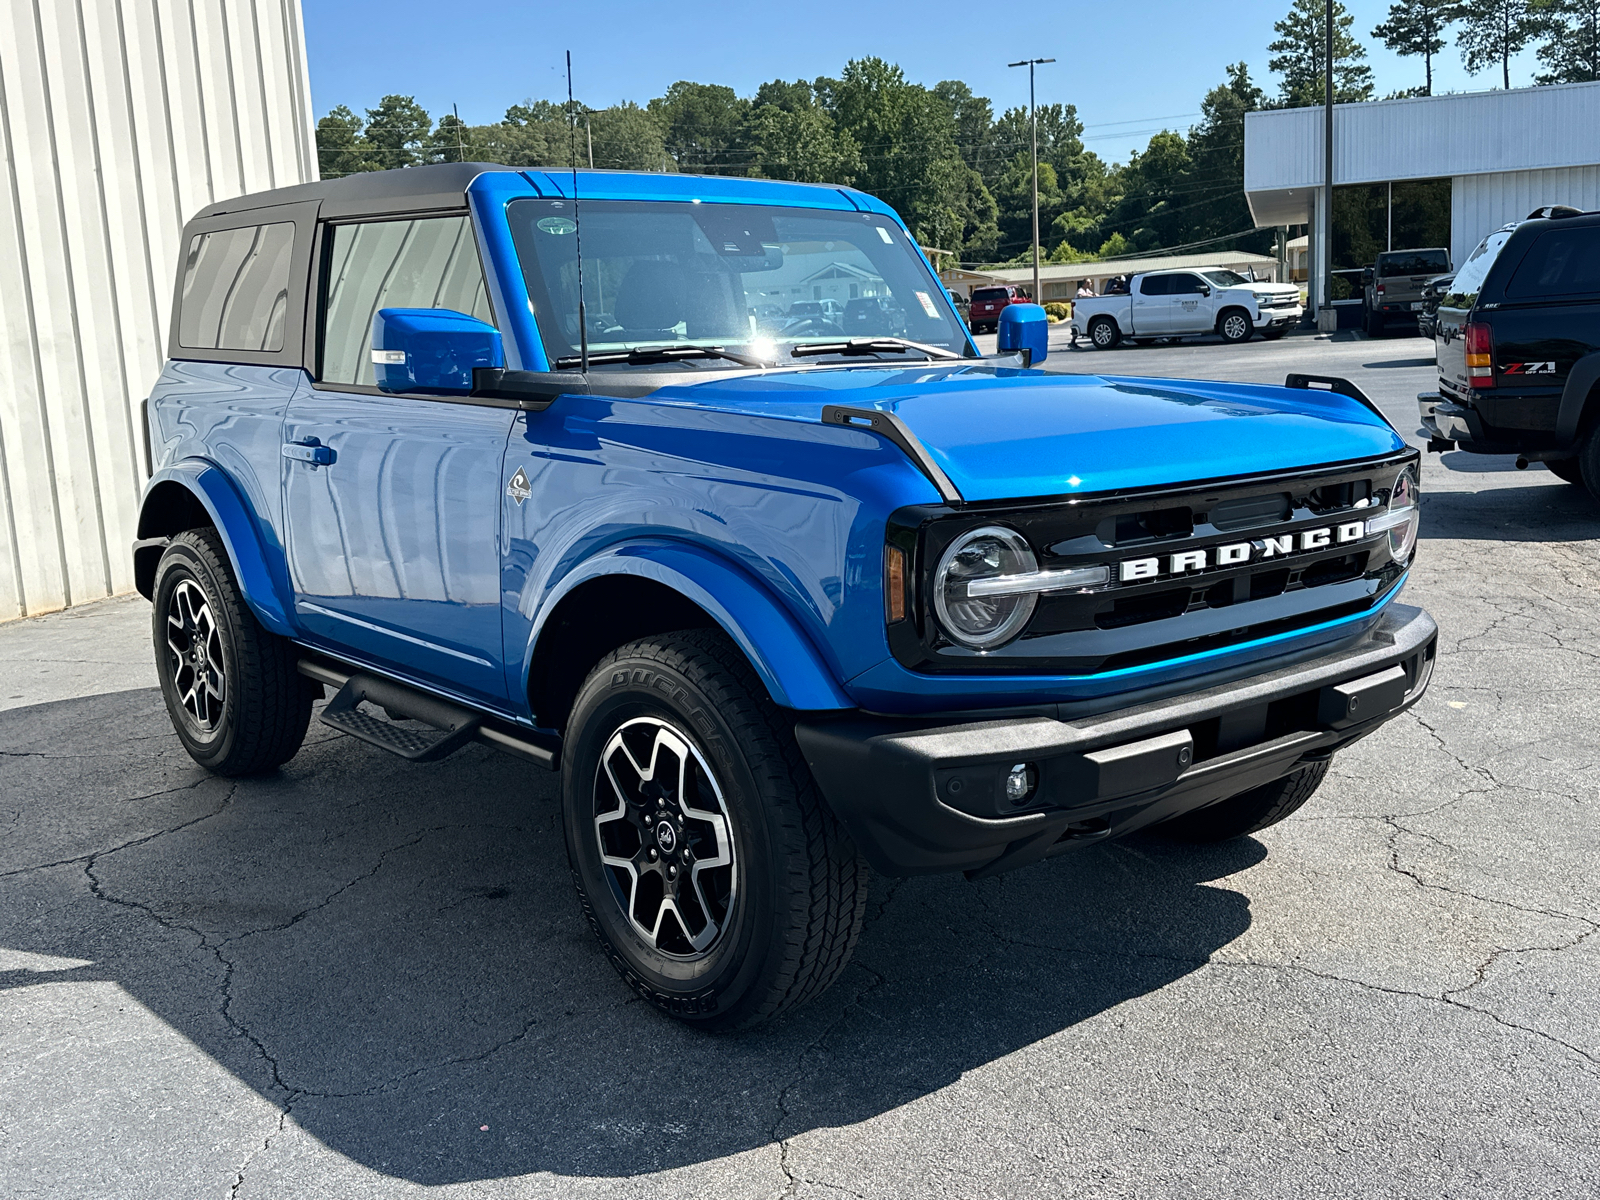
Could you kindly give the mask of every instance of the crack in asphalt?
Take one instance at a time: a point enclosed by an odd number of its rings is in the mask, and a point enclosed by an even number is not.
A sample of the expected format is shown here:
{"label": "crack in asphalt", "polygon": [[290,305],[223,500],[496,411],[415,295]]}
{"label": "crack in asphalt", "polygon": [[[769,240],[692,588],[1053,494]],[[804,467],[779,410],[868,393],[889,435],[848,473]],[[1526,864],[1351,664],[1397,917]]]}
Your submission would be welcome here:
{"label": "crack in asphalt", "polygon": [[[0,879],[80,863],[89,863],[96,859],[147,843],[180,831],[220,814],[233,797],[238,784],[230,785],[224,798],[214,810],[181,823],[128,841],[110,848],[101,849],[59,860],[12,869],[0,872]],[[158,791],[143,796],[127,798],[119,802],[128,803],[197,788],[205,783],[216,781],[216,777],[208,775],[192,783]]]}

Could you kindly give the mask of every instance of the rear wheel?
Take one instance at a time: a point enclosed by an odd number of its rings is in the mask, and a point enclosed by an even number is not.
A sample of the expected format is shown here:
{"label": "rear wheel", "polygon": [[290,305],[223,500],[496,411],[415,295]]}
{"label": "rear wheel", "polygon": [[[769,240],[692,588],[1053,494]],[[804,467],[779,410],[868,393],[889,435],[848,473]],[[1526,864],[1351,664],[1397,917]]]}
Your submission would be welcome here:
{"label": "rear wheel", "polygon": [[1600,422],[1596,422],[1589,430],[1580,443],[1579,450],[1575,460],[1584,486],[1598,499],[1600,499]]}
{"label": "rear wheel", "polygon": [[1249,314],[1240,309],[1227,309],[1218,317],[1217,330],[1225,342],[1232,344],[1241,344],[1248,341],[1253,336],[1254,328]]}
{"label": "rear wheel", "polygon": [[1550,472],[1566,482],[1577,485],[1582,486],[1584,482],[1579,459],[1575,457],[1558,460],[1546,460],[1545,465]]}
{"label": "rear wheel", "polygon": [[1303,806],[1320,785],[1329,770],[1331,759],[1311,763],[1280,779],[1163,823],[1157,827],[1159,832],[1178,840],[1199,843],[1219,842],[1259,831],[1284,819]]}
{"label": "rear wheel", "polygon": [[822,799],[794,740],[792,721],[771,700],[742,655],[718,633],[696,630],[645,638],[605,657],[583,685],[574,707],[563,765],[563,814],[569,858],[583,911],[615,968],[634,991],[669,1014],[707,1029],[749,1028],[824,991],[842,971],[858,938],[867,894],[867,867]]}
{"label": "rear wheel", "polygon": [[1121,339],[1121,333],[1115,321],[1108,317],[1102,316],[1094,318],[1089,324],[1088,329],[1089,338],[1097,349],[1109,350],[1115,348]]}
{"label": "rear wheel", "polygon": [[1384,335],[1386,326],[1384,317],[1367,308],[1363,315],[1363,329],[1371,337],[1379,337]]}
{"label": "rear wheel", "polygon": [[181,533],[166,547],[157,568],[153,592],[153,640],[160,686],[175,731],[190,756],[203,767],[228,777],[270,770],[293,757],[304,738],[317,685],[297,673],[294,646],[261,626],[243,599],[220,535],[208,528]]}

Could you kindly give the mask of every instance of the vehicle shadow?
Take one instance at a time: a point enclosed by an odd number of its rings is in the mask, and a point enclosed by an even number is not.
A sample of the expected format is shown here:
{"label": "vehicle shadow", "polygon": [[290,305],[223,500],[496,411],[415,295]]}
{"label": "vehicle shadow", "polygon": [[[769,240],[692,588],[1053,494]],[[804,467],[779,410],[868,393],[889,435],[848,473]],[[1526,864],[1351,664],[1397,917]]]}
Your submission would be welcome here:
{"label": "vehicle shadow", "polygon": [[332,1149],[379,1172],[430,1185],[547,1171],[567,1176],[627,1176],[724,1157],[814,1128],[856,1124],[947,1086],[967,1072],[1185,976],[1250,927],[1247,897],[1213,881],[1258,863],[1266,852],[1252,839],[1200,850],[1147,839],[1089,849],[978,885],[959,878],[879,879],[855,961],[825,997],[775,1024],[739,1036],[707,1036],[665,1018],[626,991],[580,920],[568,877],[553,777],[478,747],[440,764],[414,767],[313,724],[313,740],[283,771],[257,780],[217,781],[186,764],[153,689],[0,712],[0,778],[13,819],[0,853],[0,948],[90,962],[46,975],[0,969],[0,990],[110,980]]}
{"label": "vehicle shadow", "polygon": [[1474,491],[1444,491],[1438,485],[1425,486],[1421,494],[1422,518],[1419,536],[1425,540],[1462,540],[1572,542],[1600,539],[1600,503],[1583,488],[1568,484],[1540,470],[1538,480],[1523,486],[1487,487]]}

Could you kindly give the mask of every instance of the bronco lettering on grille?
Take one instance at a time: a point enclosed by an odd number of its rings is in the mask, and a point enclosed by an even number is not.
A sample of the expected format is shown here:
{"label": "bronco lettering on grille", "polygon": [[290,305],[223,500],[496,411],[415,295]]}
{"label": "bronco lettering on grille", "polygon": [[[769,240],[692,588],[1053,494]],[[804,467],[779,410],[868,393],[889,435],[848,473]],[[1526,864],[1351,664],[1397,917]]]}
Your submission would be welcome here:
{"label": "bronco lettering on grille", "polygon": [[1337,525],[1249,541],[1221,545],[1207,549],[1179,551],[1168,555],[1125,560],[1118,565],[1119,582],[1135,582],[1170,575],[1190,574],[1216,568],[1242,565],[1252,561],[1282,557],[1361,541],[1365,534],[1364,521],[1351,521]]}

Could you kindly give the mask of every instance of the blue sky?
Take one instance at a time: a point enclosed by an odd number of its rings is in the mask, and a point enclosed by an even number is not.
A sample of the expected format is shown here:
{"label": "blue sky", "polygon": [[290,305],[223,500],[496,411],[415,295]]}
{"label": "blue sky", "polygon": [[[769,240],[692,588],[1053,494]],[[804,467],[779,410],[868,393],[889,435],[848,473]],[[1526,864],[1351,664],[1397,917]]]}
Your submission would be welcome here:
{"label": "blue sky", "polygon": [[[386,93],[411,94],[437,118],[455,105],[470,124],[493,121],[521,99],[564,97],[563,52],[573,51],[577,96],[594,107],[631,99],[643,103],[679,79],[725,84],[748,96],[763,80],[837,74],[849,58],[876,55],[898,63],[915,82],[962,79],[1001,109],[1027,102],[1026,69],[1006,69],[1007,61],[1051,55],[1059,61],[1038,69],[1038,101],[1076,103],[1089,147],[1109,161],[1120,161],[1162,127],[1185,129],[1195,120],[1204,91],[1224,79],[1224,64],[1244,59],[1261,85],[1273,90],[1265,47],[1289,0],[1233,0],[1226,4],[1188,0],[1000,4],[935,0],[896,4],[867,0],[809,0],[805,4],[707,0],[671,5],[622,0],[605,3],[508,3],[488,0],[303,0],[314,110],[319,116],[340,103],[360,112]],[[1397,58],[1364,36],[1385,17],[1389,0],[1357,0],[1347,4],[1366,43],[1380,95],[1422,82],[1422,60]],[[1498,71],[1468,77],[1449,45],[1435,66],[1435,90],[1478,90],[1499,85]],[[1512,86],[1530,84],[1536,65],[1530,52],[1513,63]]]}

